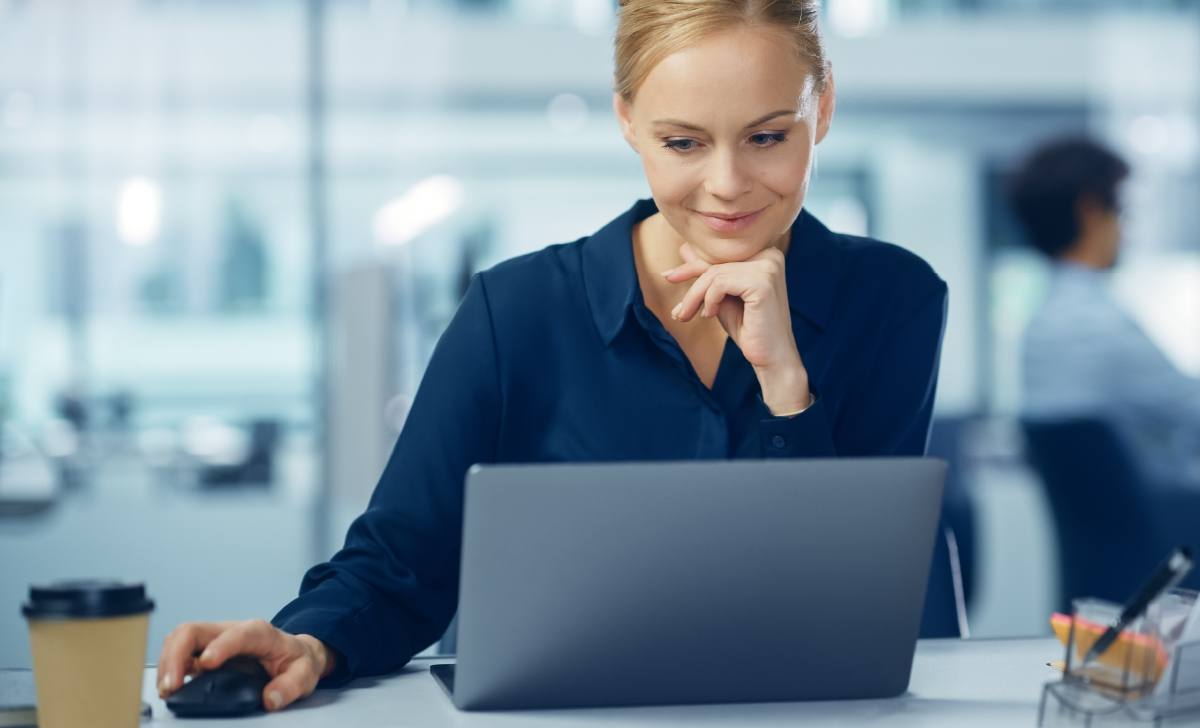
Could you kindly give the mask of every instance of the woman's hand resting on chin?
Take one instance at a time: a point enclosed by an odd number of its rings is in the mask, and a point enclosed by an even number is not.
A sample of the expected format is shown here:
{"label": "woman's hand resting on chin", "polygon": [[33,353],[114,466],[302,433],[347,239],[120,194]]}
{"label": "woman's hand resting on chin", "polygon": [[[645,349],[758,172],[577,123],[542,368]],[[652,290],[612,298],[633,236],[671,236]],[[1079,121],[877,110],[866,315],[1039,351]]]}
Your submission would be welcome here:
{"label": "woman's hand resting on chin", "polygon": [[778,248],[770,247],[741,262],[710,264],[699,258],[688,243],[679,247],[684,264],[661,274],[673,284],[696,279],[682,300],[672,311],[672,316],[679,321],[691,321],[695,316],[708,317],[715,316],[755,370],[761,387],[764,401],[775,415],[792,415],[804,410],[812,403],[807,374],[795,344],[787,295],[784,254]]}
{"label": "woman's hand resting on chin", "polygon": [[280,630],[263,619],[245,621],[230,621],[215,623],[186,623],[179,626],[165,638],[158,666],[157,678],[160,696],[167,697],[182,685],[185,677],[216,669],[232,657],[243,655],[257,658],[273,679],[263,689],[263,703],[268,711],[278,710],[311,693],[328,667],[331,652],[322,642],[308,635],[293,635]]}

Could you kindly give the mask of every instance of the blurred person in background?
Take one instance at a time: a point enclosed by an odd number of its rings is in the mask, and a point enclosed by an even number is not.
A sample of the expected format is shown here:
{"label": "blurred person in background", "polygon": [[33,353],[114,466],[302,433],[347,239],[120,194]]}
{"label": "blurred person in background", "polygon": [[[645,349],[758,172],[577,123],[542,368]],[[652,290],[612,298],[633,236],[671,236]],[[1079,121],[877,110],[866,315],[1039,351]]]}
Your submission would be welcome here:
{"label": "blurred person in background", "polygon": [[1083,138],[1050,143],[1034,152],[1011,179],[1011,202],[1033,245],[1054,262],[1045,302],[1024,333],[1022,415],[1029,420],[1099,419],[1109,422],[1130,444],[1148,478],[1156,482],[1197,482],[1192,461],[1200,425],[1200,381],[1181,373],[1109,293],[1109,274],[1118,261],[1121,244],[1120,187],[1130,171],[1127,163],[1110,150]]}
{"label": "blurred person in background", "polygon": [[832,232],[804,210],[815,146],[831,128],[835,87],[818,28],[817,0],[623,0],[617,33],[614,107],[622,134],[641,159],[652,194],[590,237],[511,260],[477,275],[433,354],[399,439],[366,512],[351,527],[342,551],[305,575],[300,595],[269,623],[262,621],[182,624],[165,640],[158,670],[162,693],[240,653],[257,656],[273,677],[262,695],[268,709],[278,709],[322,686],[337,687],[356,677],[389,673],[441,638],[457,608],[464,476],[473,463],[924,455],[930,428],[947,300],[946,285],[922,259],[896,246]]}

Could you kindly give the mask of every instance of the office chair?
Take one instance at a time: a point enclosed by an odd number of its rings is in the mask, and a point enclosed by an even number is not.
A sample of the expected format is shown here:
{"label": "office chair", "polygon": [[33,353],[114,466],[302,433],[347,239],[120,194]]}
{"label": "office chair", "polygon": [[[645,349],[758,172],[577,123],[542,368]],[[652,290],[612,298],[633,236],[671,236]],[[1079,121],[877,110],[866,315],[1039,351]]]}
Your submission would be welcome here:
{"label": "office chair", "polygon": [[[1072,598],[1097,597],[1123,604],[1151,571],[1175,545],[1185,545],[1200,554],[1200,490],[1195,486],[1150,483],[1139,470],[1131,450],[1112,426],[1098,419],[1076,419],[1056,421],[1023,421],[1027,445],[1027,456],[1042,478],[1057,524],[1061,580],[1060,609],[1068,614]],[[1193,589],[1200,588],[1200,572],[1194,571],[1181,586]]]}
{"label": "office chair", "polygon": [[965,472],[964,441],[971,417],[939,417],[932,422],[926,455],[946,460],[948,467],[944,490],[941,520],[930,575],[920,634],[922,638],[970,636],[966,610],[973,591],[975,548],[973,502],[966,484]]}

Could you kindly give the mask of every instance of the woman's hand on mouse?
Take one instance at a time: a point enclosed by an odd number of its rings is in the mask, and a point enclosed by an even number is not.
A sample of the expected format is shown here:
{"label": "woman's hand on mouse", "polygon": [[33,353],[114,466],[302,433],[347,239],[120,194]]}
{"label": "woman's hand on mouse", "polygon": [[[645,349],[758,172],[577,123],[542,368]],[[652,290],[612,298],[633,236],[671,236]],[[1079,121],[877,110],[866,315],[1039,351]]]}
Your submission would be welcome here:
{"label": "woman's hand on mouse", "polygon": [[164,639],[157,675],[160,696],[166,697],[182,685],[185,677],[216,669],[232,657],[245,655],[257,658],[272,678],[263,690],[263,703],[267,710],[278,710],[311,693],[328,667],[331,652],[320,640],[308,635],[293,635],[280,630],[264,620],[257,619],[246,621],[230,621],[215,623],[186,623],[179,626]]}
{"label": "woman's hand on mouse", "polygon": [[787,294],[784,254],[778,248],[768,247],[745,261],[711,264],[699,258],[688,243],[679,248],[684,264],[662,274],[669,282],[676,283],[696,279],[672,313],[674,319],[686,322],[698,315],[705,318],[715,316],[754,369],[759,380],[764,401],[775,414],[794,414],[808,407],[812,401],[807,374],[795,343]]}

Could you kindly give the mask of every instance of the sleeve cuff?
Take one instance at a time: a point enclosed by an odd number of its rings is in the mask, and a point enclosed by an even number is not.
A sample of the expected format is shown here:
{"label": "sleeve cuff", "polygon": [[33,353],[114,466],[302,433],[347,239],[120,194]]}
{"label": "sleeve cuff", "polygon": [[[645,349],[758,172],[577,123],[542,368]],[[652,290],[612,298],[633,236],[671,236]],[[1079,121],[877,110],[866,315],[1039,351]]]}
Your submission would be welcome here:
{"label": "sleeve cuff", "polygon": [[760,395],[758,399],[760,410],[760,433],[763,456],[768,458],[805,457],[837,457],[821,397],[813,390],[814,401],[806,410],[792,417],[778,417],[772,414]]}
{"label": "sleeve cuff", "polygon": [[319,681],[327,678],[336,668],[340,661],[344,661],[339,658],[339,652],[331,646],[325,644],[325,648],[327,652],[327,659],[328,665],[325,670],[319,678]]}

